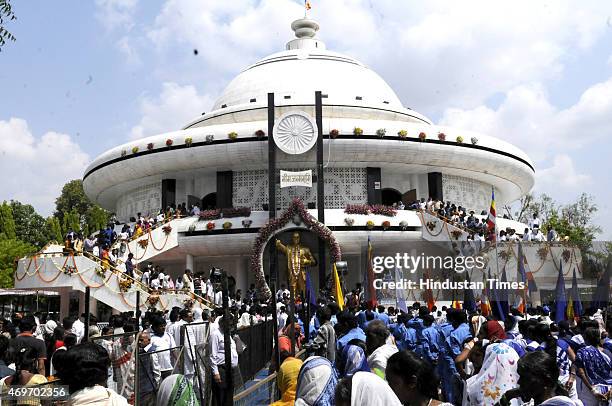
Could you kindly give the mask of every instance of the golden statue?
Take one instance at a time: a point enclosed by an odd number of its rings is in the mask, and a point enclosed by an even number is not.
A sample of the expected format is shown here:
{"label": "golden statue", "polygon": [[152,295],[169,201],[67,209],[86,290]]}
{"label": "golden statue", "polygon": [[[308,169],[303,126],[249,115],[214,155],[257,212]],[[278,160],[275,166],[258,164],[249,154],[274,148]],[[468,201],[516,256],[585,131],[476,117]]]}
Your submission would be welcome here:
{"label": "golden statue", "polygon": [[276,248],[287,256],[287,263],[289,284],[294,297],[296,297],[296,293],[305,291],[306,267],[316,265],[316,260],[313,256],[309,248],[304,246],[300,245],[300,235],[297,231],[292,234],[292,243],[285,246],[278,238],[276,241]]}

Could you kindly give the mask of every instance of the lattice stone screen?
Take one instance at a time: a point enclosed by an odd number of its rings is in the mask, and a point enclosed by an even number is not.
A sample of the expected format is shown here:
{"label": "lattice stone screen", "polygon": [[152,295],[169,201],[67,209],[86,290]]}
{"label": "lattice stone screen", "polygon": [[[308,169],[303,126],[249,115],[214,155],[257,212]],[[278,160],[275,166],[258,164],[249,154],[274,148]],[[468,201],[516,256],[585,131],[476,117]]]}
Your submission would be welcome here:
{"label": "lattice stone screen", "polygon": [[480,181],[458,176],[442,174],[442,191],[444,200],[464,207],[469,210],[473,210],[479,213],[483,210],[488,210],[490,204],[491,192],[491,186]]}
{"label": "lattice stone screen", "polygon": [[138,212],[142,213],[144,215],[157,214],[161,207],[161,183],[155,183],[132,189],[130,192],[125,194],[118,199],[116,212],[118,219],[126,221],[131,217],[135,217]]}
{"label": "lattice stone screen", "polygon": [[[367,198],[366,168],[327,168],[325,172],[325,208],[344,208],[346,204],[365,203]],[[268,203],[268,175],[267,170],[235,171],[233,177],[233,207],[247,206],[257,210],[262,208],[263,204]],[[316,202],[316,183],[311,187],[290,187],[277,190],[277,203],[281,209],[287,207],[294,197],[299,197],[306,203]],[[291,170],[297,171],[306,170],[302,168],[292,168]]]}

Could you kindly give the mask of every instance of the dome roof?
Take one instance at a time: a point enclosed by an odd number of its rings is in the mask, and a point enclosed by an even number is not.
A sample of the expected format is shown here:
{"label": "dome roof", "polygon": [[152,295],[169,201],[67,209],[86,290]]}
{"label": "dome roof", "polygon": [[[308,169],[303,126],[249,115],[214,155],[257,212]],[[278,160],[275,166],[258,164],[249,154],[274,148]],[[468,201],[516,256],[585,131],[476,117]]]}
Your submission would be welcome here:
{"label": "dome roof", "polygon": [[314,92],[320,90],[326,98],[324,104],[342,105],[360,107],[373,107],[399,111],[407,111],[430,124],[429,120],[403,107],[400,100],[388,84],[376,73],[357,60],[339,53],[327,51],[324,43],[313,37],[319,26],[312,20],[302,19],[294,21],[292,26],[297,38],[287,43],[287,50],[270,55],[248,67],[235,77],[224,90],[213,106],[215,110],[253,103],[265,103],[269,92],[275,93],[276,104],[314,104]]}

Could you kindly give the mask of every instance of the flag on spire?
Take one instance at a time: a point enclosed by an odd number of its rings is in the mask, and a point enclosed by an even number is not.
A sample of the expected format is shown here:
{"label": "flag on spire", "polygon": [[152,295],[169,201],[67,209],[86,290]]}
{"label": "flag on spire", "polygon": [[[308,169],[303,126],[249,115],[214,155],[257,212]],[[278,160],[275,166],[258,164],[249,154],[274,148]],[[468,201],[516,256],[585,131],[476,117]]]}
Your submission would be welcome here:
{"label": "flag on spire", "polygon": [[304,2],[305,6],[305,10],[309,10],[311,9],[311,5],[310,1],[306,0]]}
{"label": "flag on spire", "polygon": [[496,241],[496,209],[494,192],[494,188],[492,188],[492,197],[491,204],[487,220],[487,228],[489,232],[489,233],[493,232],[493,241]]}

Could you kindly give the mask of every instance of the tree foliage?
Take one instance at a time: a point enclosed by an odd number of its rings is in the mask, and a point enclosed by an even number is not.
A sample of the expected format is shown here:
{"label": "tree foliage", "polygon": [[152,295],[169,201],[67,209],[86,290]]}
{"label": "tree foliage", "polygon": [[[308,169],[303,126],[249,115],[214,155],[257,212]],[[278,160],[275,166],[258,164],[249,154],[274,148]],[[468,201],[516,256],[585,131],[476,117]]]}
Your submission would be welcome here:
{"label": "tree foliage", "polygon": [[56,210],[54,216],[58,218],[62,227],[63,233],[70,231],[78,231],[82,230],[86,235],[105,227],[108,222],[110,216],[108,212],[91,201],[86,195],[83,189],[82,180],[78,179],[69,182],[65,184],[60,195],[56,200]]}
{"label": "tree foliage", "polygon": [[17,239],[0,238],[0,288],[10,288],[14,286],[15,259],[23,257],[36,251],[36,247],[32,245]]}
{"label": "tree foliage", "polygon": [[46,225],[49,235],[50,240],[55,240],[56,242],[61,244],[63,240],[63,235],[61,226],[58,217],[51,216],[46,219]]}
{"label": "tree foliage", "polygon": [[34,246],[40,249],[50,240],[50,233],[45,219],[35,211],[34,207],[28,204],[22,204],[21,202],[12,200],[10,204],[12,211],[15,224],[16,236],[17,238]]}
{"label": "tree foliage", "polygon": [[8,204],[5,200],[0,207],[0,238],[5,238],[12,239],[16,238],[16,228],[12,209],[9,203]]}
{"label": "tree foliage", "polygon": [[0,52],[7,41],[15,41],[15,37],[5,27],[6,22],[16,20],[16,17],[13,11],[9,0],[0,0]]}

